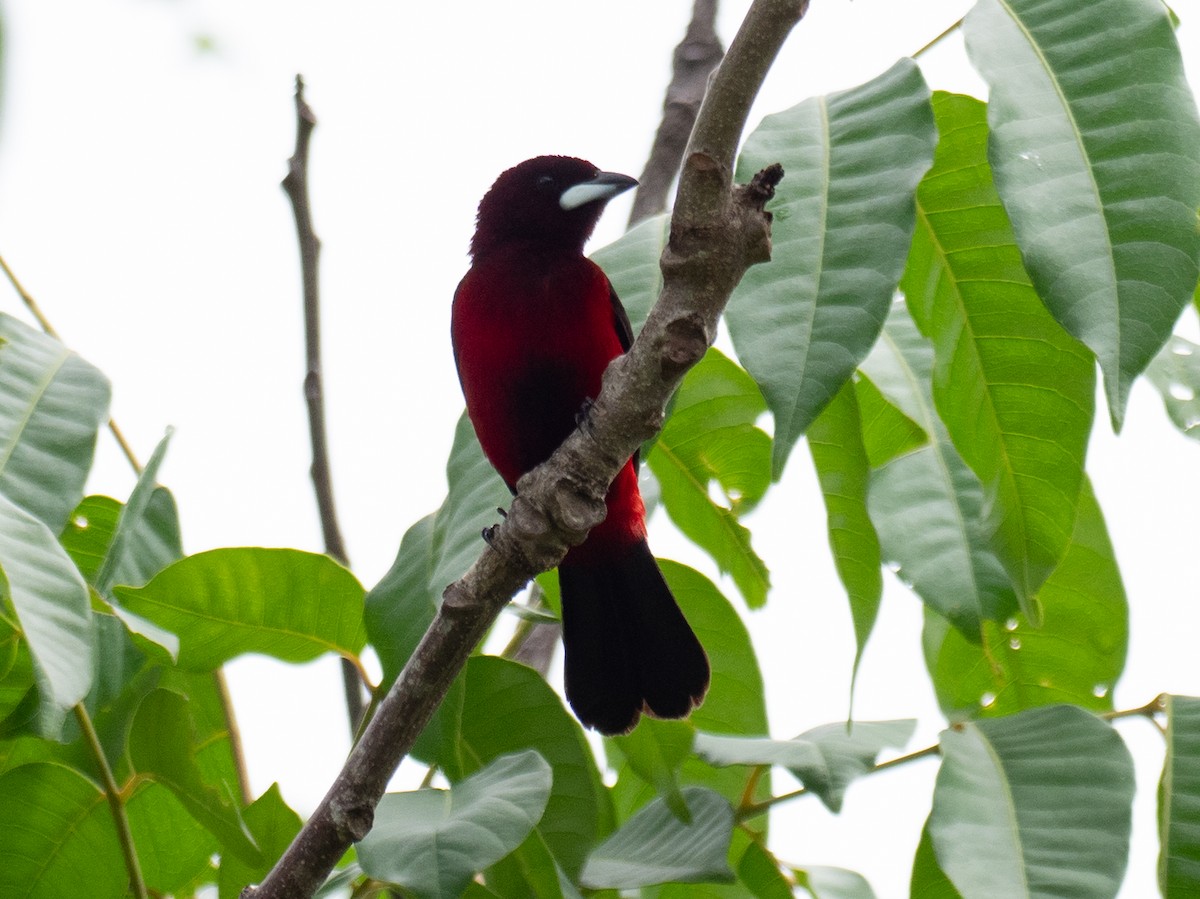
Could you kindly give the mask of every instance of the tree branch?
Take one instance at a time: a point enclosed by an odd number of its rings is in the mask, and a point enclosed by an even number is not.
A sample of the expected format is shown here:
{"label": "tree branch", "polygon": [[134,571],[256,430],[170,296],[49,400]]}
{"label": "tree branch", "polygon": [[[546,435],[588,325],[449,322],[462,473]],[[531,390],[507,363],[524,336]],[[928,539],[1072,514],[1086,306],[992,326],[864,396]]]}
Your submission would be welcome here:
{"label": "tree branch", "polygon": [[[717,0],[695,0],[692,16],[684,37],[673,51],[672,77],[666,91],[662,116],[635,194],[627,227],[666,210],[668,192],[678,173],[683,155],[705,93],[709,75],[722,59],[724,51],[715,30]],[[561,623],[523,623],[506,650],[505,655],[546,675],[561,633]]]}
{"label": "tree branch", "polygon": [[[304,304],[306,355],[306,373],[304,384],[313,460],[310,470],[316,496],[326,553],[342,565],[349,567],[348,556],[338,522],[334,500],[326,434],[320,353],[319,240],[314,231],[308,193],[308,154],[311,135],[316,123],[315,115],[305,100],[303,78],[297,74],[295,82],[295,102],[297,118],[296,144],[282,186],[290,201],[295,219],[300,255]],[[341,659],[341,667],[351,735],[355,732],[362,717],[364,706],[360,678],[356,668],[349,660]]]}
{"label": "tree branch", "polygon": [[635,195],[628,224],[629,228],[647,218],[666,210],[668,192],[679,170],[685,149],[704,97],[709,75],[721,61],[724,51],[715,30],[717,0],[695,0],[691,21],[682,40],[673,53],[672,78],[668,86],[663,105],[663,114]]}
{"label": "tree branch", "polygon": [[661,426],[665,405],[687,370],[704,355],[733,288],[749,266],[770,258],[770,215],[762,210],[783,173],[777,164],[758,174],[750,185],[732,188],[733,159],[748,110],[785,37],[807,9],[807,0],[755,0],[705,98],[686,157],[668,246],[662,258],[663,293],[629,353],[610,364],[587,426],[574,432],[547,462],[521,478],[509,514],[470,571],[447,588],[437,615],[314,814],[262,884],[241,894],[256,899],[299,899],[313,894],[351,842],[362,839],[372,827],[374,810],[392,774],[429,719],[472,650],[514,593],[536,574],[555,566],[605,515],[604,498],[609,484],[634,451]]}

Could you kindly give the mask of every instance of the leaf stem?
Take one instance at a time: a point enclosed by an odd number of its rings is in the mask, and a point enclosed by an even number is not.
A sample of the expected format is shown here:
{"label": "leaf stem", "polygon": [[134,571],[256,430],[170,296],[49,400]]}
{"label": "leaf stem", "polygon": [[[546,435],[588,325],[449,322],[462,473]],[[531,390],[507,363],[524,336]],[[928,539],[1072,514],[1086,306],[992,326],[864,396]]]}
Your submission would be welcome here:
{"label": "leaf stem", "polygon": [[[811,792],[807,787],[801,787],[796,790],[770,798],[761,802],[747,804],[743,801],[742,805],[736,812],[736,821],[741,822],[767,812],[775,805]],[[939,745],[935,744],[902,756],[877,764],[864,773],[872,774],[926,757],[937,754],[940,749]]]}
{"label": "leaf stem", "polygon": [[136,899],[149,899],[132,836],[120,788],[117,784],[89,715],[83,703],[74,705],[74,712],[88,746],[91,751],[102,778],[105,793],[108,800],[131,882],[131,889]]}
{"label": "leaf stem", "polygon": [[1166,712],[1166,694],[1159,694],[1149,702],[1140,707],[1103,713],[1102,717],[1111,722],[1120,719],[1132,717],[1145,717],[1165,738],[1167,730],[1163,723],[1158,720],[1158,716]]}
{"label": "leaf stem", "polygon": [[224,669],[218,667],[213,673],[213,681],[219,696],[223,720],[229,740],[238,782],[242,803],[249,804],[253,800],[240,732],[232,702]]}
{"label": "leaf stem", "polygon": [[[755,803],[747,801],[755,781],[753,771],[750,783],[743,795],[742,801],[736,812],[736,820],[740,822],[764,813],[776,804],[808,794],[810,790],[805,787]],[[1110,721],[1133,717],[1145,717],[1162,731],[1156,716],[1163,713],[1166,707],[1165,694],[1160,694],[1149,702],[1139,707],[1102,713],[1100,717]],[[941,747],[936,744],[875,765],[864,774],[872,774],[939,753]],[[757,772],[761,769],[760,765],[753,770]]]}
{"label": "leaf stem", "polygon": [[1154,720],[1155,716],[1166,712],[1166,694],[1159,694],[1143,706],[1129,709],[1112,711],[1103,713],[1101,717],[1110,721],[1124,718],[1141,716]]}
{"label": "leaf stem", "polygon": [[911,58],[916,59],[931,49],[962,26],[964,19],[960,18],[915,52],[911,54]]}
{"label": "leaf stem", "polygon": [[754,804],[753,797],[759,783],[763,774],[770,769],[768,765],[760,765],[753,768],[750,773],[739,805],[740,808],[746,808]]}

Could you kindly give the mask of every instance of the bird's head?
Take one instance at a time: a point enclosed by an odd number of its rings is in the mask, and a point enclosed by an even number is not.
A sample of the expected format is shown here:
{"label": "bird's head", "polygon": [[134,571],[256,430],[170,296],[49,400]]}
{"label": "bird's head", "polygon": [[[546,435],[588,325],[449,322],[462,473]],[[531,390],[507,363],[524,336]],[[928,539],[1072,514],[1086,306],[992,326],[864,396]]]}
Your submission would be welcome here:
{"label": "bird's head", "polygon": [[541,156],[523,162],[501,174],[480,203],[475,234],[471,243],[471,254],[476,257],[506,243],[518,241],[580,251],[593,230],[607,201],[637,184],[636,180],[626,175],[601,171],[585,160],[562,156]]}

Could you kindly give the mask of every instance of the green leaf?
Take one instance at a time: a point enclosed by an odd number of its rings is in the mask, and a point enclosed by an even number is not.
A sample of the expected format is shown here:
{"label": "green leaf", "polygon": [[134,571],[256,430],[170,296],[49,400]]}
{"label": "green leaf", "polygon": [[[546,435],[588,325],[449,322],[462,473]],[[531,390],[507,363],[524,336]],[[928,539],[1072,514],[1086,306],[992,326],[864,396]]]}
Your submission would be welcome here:
{"label": "green leaf", "polygon": [[440,604],[444,588],[462,576],[483,550],[481,530],[500,518],[496,510],[511,501],[511,495],[484,455],[468,418],[464,413],[457,423],[452,450],[447,464],[448,494],[437,512],[420,520],[406,531],[391,569],[366,597],[366,623],[371,642],[378,650],[384,670],[384,686],[393,682],[426,630]]}
{"label": "green leaf", "polygon": [[1158,869],[1158,885],[1165,899],[1182,899],[1200,894],[1200,698],[1167,695],[1165,699],[1168,719],[1167,738],[1167,752],[1158,794],[1160,849]]}
{"label": "green leaf", "polygon": [[[762,677],[748,631],[738,612],[712,582],[695,570],[670,560],[658,560],[673,594],[708,654],[712,671],[709,691],[703,704],[688,719],[694,728],[725,734],[761,734],[768,730]],[[715,768],[694,754],[684,760],[678,775],[678,783],[702,786],[720,793],[733,804],[740,801],[747,788],[747,772],[734,768]],[[633,772],[622,757],[609,753],[609,764],[619,772],[612,794],[619,820],[627,819],[639,808],[654,798],[654,788]],[[760,777],[753,799],[764,799],[770,793],[770,776]]]}
{"label": "green leaf", "polygon": [[239,775],[239,765],[229,729],[231,718],[225,704],[230,701],[218,676],[208,672],[193,672],[171,667],[162,671],[157,685],[187,697],[187,707],[194,734],[194,757],[204,783],[217,788],[224,796],[242,796]]}
{"label": "green leaf", "polygon": [[536,827],[517,849],[485,872],[485,879],[489,889],[504,899],[524,899],[528,896],[535,896],[541,899],[581,899],[580,894],[557,862],[540,833]]}
{"label": "green leaf", "polygon": [[856,872],[841,868],[824,866],[811,866],[796,872],[799,883],[808,890],[815,899],[875,899],[875,895],[866,879]]}
{"label": "green leaf", "polygon": [[195,755],[197,747],[196,730],[185,698],[168,690],[155,690],[144,699],[134,720],[129,740],[129,758],[137,773],[151,778],[171,791],[193,818],[217,838],[225,850],[232,852],[248,864],[257,866],[263,862],[262,854],[242,820],[237,803],[206,783]]}
{"label": "green leaf", "polygon": [[114,591],[120,604],[177,634],[180,639],[180,666],[194,670],[212,670],[242,653],[256,652],[293,662],[310,661],[328,650],[352,658],[364,647],[366,634],[362,622],[363,589],[351,573],[327,556],[293,550],[253,548],[226,548],[195,554],[172,564],[141,588],[116,587]]}
{"label": "green leaf", "polygon": [[910,899],[963,899],[962,895],[949,880],[938,864],[929,833],[928,819],[922,829],[919,843],[915,854],[910,884]]}
{"label": "green leaf", "polygon": [[1035,709],[1010,717],[965,724],[942,733],[943,763],[936,781],[929,830],[939,864],[963,896],[1045,897],[1084,896],[1094,899],[1116,896],[1127,864],[1134,785],[1132,761],[1124,744],[1110,726],[1084,710],[1069,705]]}
{"label": "green leaf", "polygon": [[1125,592],[1102,513],[1086,479],[1072,540],[1062,561],[1040,592],[1043,622],[1035,627],[1019,612],[1005,622],[985,622],[981,642],[970,642],[935,613],[927,613],[924,634],[925,656],[940,707],[951,720],[980,716],[1000,716],[1035,707],[1065,702],[1100,711],[1111,710],[1113,688],[1123,669],[1128,644],[1128,610]]}
{"label": "green leaf", "polygon": [[[96,587],[100,570],[106,558],[113,558],[111,579],[120,584],[142,586],[159,571],[182,556],[178,514],[173,497],[166,488],[156,487],[147,492],[144,488],[138,504],[142,511],[132,514],[120,502],[104,496],[87,496],[75,510],[59,540],[89,583]],[[178,638],[173,634],[111,602],[111,589],[104,598],[94,597],[92,610],[117,617],[140,652],[160,664],[173,665],[178,655]],[[112,660],[124,652],[128,656],[124,634],[116,634],[101,624],[98,628],[98,676],[104,676]],[[119,522],[124,522],[125,537],[121,541],[122,550],[113,555],[114,538]],[[109,635],[115,635],[110,644]]]}
{"label": "green leaf", "polygon": [[133,843],[136,847],[144,880],[149,888],[163,894],[180,892],[189,884],[209,872],[212,855],[220,849],[217,840],[191,816],[184,806],[168,788],[146,779],[136,787],[125,805]]}
{"label": "green leaf", "polygon": [[381,689],[387,689],[399,674],[436,613],[439,597],[431,588],[429,577],[432,570],[434,515],[429,514],[414,524],[404,533],[395,561],[383,578],[365,597],[364,622],[371,645],[377,650],[383,670]]}
{"label": "green leaf", "polygon": [[[178,660],[179,640],[175,634],[160,627],[146,619],[136,615],[114,604],[110,604],[95,596],[93,611],[101,615],[110,615],[120,621],[133,643],[143,655],[157,665],[172,665]],[[101,649],[99,660],[102,668],[112,652]],[[104,642],[103,637],[109,632],[103,631],[100,642]],[[104,630],[102,624],[98,628],[98,633]]]}
{"label": "green leaf", "polygon": [[941,138],[933,166],[917,190],[917,229],[902,286],[913,319],[934,344],[933,398],[955,448],[981,480],[994,548],[1018,593],[1027,616],[1036,621],[1035,595],[1065,553],[1072,530],[1092,421],[1095,388],[1093,355],[1061,328],[1047,312],[1029,280],[987,164],[988,135],[985,104],[975,98],[938,93],[933,102]]}
{"label": "green leaf", "polygon": [[[0,738],[4,735],[10,723],[6,719],[25,702],[31,694],[36,694],[34,665],[28,646],[22,639],[18,630],[0,615]],[[5,766],[0,763],[0,771]]]}
{"label": "green leaf", "polygon": [[263,864],[250,866],[233,854],[224,855],[221,860],[218,884],[221,899],[238,899],[243,888],[264,879],[278,859],[282,856],[302,827],[300,816],[284,802],[278,784],[274,784],[243,811],[243,820],[262,852]]}
{"label": "green leaf", "polygon": [[737,179],[744,182],[766,165],[780,161],[787,173],[771,205],[773,261],[749,268],[731,299],[726,317],[739,358],[758,382],[775,418],[773,473],[777,479],[796,440],[844,384],[878,337],[907,255],[914,222],[913,190],[931,162],[936,136],[927,87],[915,62],[906,58],[870,82],[850,90],[810,99],[787,111],[767,117],[748,138],[737,165]]}
{"label": "green leaf", "polygon": [[[159,685],[170,664],[169,657],[159,649],[160,657],[152,657],[140,648],[143,644],[134,641],[124,623],[103,609],[102,602],[97,597],[94,616],[96,639],[95,672],[91,689],[84,702],[107,758],[120,777],[125,758],[130,725],[144,697]],[[71,741],[77,755],[75,764],[83,770],[93,771],[90,751],[80,739],[76,721],[68,719],[63,738]]]}
{"label": "green leaf", "polygon": [[913,718],[892,721],[839,723],[823,725],[805,732],[793,739],[784,741],[761,737],[730,737],[701,732],[696,734],[695,749],[698,754],[714,765],[778,765],[786,768],[822,801],[834,813],[841,811],[847,785],[873,768],[882,749],[889,747],[902,747],[911,738],[916,722]]}
{"label": "green leaf", "polygon": [[727,862],[734,821],[733,811],[727,800],[715,792],[699,787],[688,787],[683,792],[692,824],[682,824],[662,799],[656,799],[636,814],[621,828],[592,852],[581,875],[581,885],[591,888],[635,889],[644,886],[669,882],[697,883],[710,880],[733,881],[733,874]]}
{"label": "green leaf", "polygon": [[[686,536],[712,556],[722,573],[729,573],[749,606],[755,609],[765,604],[770,584],[768,570],[751,545],[749,531],[738,521],[739,515],[755,507],[770,484],[770,438],[754,424],[767,407],[754,381],[737,365],[713,348],[686,376],[674,398],[671,416],[645,459],[659,481],[662,501],[673,522]],[[709,488],[714,480],[720,488],[725,500],[720,504],[711,498]]]}
{"label": "green leaf", "polygon": [[449,791],[424,789],[412,793],[386,793],[376,810],[374,828],[357,846],[358,857],[364,871],[373,878],[394,884],[423,898],[458,899],[473,876],[508,854],[524,840],[545,811],[553,780],[550,766],[534,750],[500,757],[474,775],[454,785]]}
{"label": "green leaf", "polygon": [[662,287],[660,260],[669,236],[670,213],[649,218],[639,223],[611,244],[594,252],[591,257],[605,272],[628,314],[635,334],[640,331],[651,308],[657,300]]}
{"label": "green leaf", "polygon": [[16,897],[55,897],[80,895],[81,877],[86,874],[87,899],[123,899],[129,878],[106,797],[95,784],[75,770],[53,763],[34,763],[15,768],[0,776],[0,895]]}
{"label": "green leaf", "polygon": [[738,882],[748,890],[755,899],[792,899],[793,894],[792,888],[782,871],[776,858],[760,843],[751,841],[742,855],[738,865],[737,874]]}
{"label": "green leaf", "polygon": [[60,542],[89,584],[93,583],[110,544],[122,506],[120,502],[107,496],[93,495],[84,498],[70,516],[60,536]]}
{"label": "green leaf", "polygon": [[40,695],[38,728],[44,736],[56,735],[69,709],[85,697],[92,683],[93,623],[86,583],[45,523],[0,494],[0,615],[13,617],[30,649]]}
{"label": "green leaf", "polygon": [[896,458],[921,448],[929,443],[929,437],[916,423],[884,396],[866,375],[860,371],[853,381],[856,399],[860,414],[862,439],[871,469],[880,468]]}
{"label": "green leaf", "polygon": [[[511,495],[484,455],[465,412],[458,421],[447,469],[449,491],[439,510],[408,528],[391,569],[365,598],[365,623],[372,644],[377,648],[383,668],[383,688],[395,680],[435,615],[445,587],[462,576],[482,552],[481,530],[498,519],[497,508],[511,501]],[[457,679],[413,748],[415,758],[455,770],[458,764],[443,754],[455,755],[458,751],[458,723],[455,709],[461,705],[462,679]]]}
{"label": "green leaf", "polygon": [[465,412],[458,421],[450,456],[447,465],[448,495],[436,514],[432,537],[432,567],[429,582],[439,604],[444,588],[461,577],[483,552],[481,529],[499,520],[497,508],[508,504],[513,497],[484,455]]}
{"label": "green leaf", "polygon": [[[153,490],[142,514],[136,518],[121,563],[116,566],[115,577],[117,583],[140,587],[162,568],[183,556],[178,514],[174,498],[168,489],[160,486]],[[111,497],[94,495],[84,498],[71,515],[60,536],[60,541],[87,581],[94,586],[97,574],[111,545],[118,521],[125,506]]]}
{"label": "green leaf", "polygon": [[851,697],[865,646],[877,618],[882,594],[881,552],[878,536],[868,513],[870,470],[855,385],[849,381],[809,427],[807,438],[826,508],[829,539],[837,572],[847,593],[856,640],[856,650],[851,679]]}
{"label": "green leaf", "polygon": [[968,55],[989,84],[989,159],[1033,284],[1055,318],[1099,357],[1114,428],[1120,428],[1131,383],[1163,345],[1197,283],[1200,236],[1195,223],[1200,200],[1200,125],[1169,18],[1161,3],[1101,0],[1080,4],[1017,0],[981,0],[963,20]]}
{"label": "green leaf", "polygon": [[137,554],[137,538],[139,529],[144,527],[144,521],[156,488],[156,479],[167,449],[173,430],[169,428],[139,476],[131,495],[121,511],[104,559],[95,577],[94,586],[102,596],[110,596],[112,587],[122,569],[128,570]]}
{"label": "green leaf", "polygon": [[82,496],[83,487],[93,459],[98,429],[107,418],[110,384],[100,372],[56,340],[36,331],[7,314],[0,313],[0,493],[35,516],[57,534]]}
{"label": "green leaf", "polygon": [[[709,656],[712,674],[709,691],[702,706],[691,713],[690,722],[695,728],[723,734],[752,734],[768,732],[763,680],[750,636],[742,619],[726,597],[701,573],[675,562],[660,559],[660,566],[676,599]],[[680,773],[681,783],[702,785],[719,793],[732,802],[739,800],[746,787],[745,771],[715,769],[694,756],[685,760]],[[770,777],[762,777],[759,791],[770,792]]]}
{"label": "green leaf", "polygon": [[1017,607],[1016,595],[991,545],[991,534],[985,520],[983,490],[978,479],[957,454],[933,408],[930,390],[933,359],[931,345],[920,335],[902,303],[895,303],[880,341],[862,365],[864,373],[887,400],[932,437],[929,445],[895,457],[872,473],[868,506],[881,543],[882,556],[924,601],[971,639],[978,639],[983,619],[1007,619]]}
{"label": "green leaf", "polygon": [[1184,435],[1200,441],[1200,346],[1176,335],[1171,338],[1166,345],[1151,362],[1146,372],[1148,378],[1161,395],[1168,416]]}
{"label": "green leaf", "polygon": [[577,875],[587,852],[599,834],[608,832],[611,816],[595,762],[578,725],[567,712],[560,698],[535,671],[517,663],[493,656],[472,656],[466,668],[457,745],[452,752],[444,747],[440,755],[448,777],[454,782],[471,774],[498,757],[528,748],[534,749],[553,767],[554,785],[544,816],[536,829],[568,876]]}
{"label": "green leaf", "polygon": [[720,733],[744,734],[765,732],[767,728],[763,681],[749,633],[736,610],[712,582],[695,570],[674,561],[658,560],[673,594],[709,656],[712,672],[709,691],[703,704],[691,714],[690,720],[694,727]]}
{"label": "green leaf", "polygon": [[694,725],[686,721],[661,721],[644,717],[630,734],[611,738],[611,743],[622,755],[632,771],[653,787],[679,819],[686,824],[688,811],[679,787],[678,774],[680,767],[692,750],[695,733]]}

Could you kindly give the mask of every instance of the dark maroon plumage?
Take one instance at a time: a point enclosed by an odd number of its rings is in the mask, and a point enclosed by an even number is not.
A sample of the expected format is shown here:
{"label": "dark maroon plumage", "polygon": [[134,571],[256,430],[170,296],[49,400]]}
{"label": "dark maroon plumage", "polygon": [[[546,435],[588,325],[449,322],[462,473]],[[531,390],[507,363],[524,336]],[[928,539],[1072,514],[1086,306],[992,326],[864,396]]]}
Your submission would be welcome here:
{"label": "dark maroon plumage", "polygon": [[[470,417],[486,455],[512,489],[521,475],[546,459],[570,433],[586,400],[598,396],[604,369],[632,340],[628,319],[605,274],[581,252],[608,199],[636,184],[630,177],[598,171],[591,163],[569,157],[547,156],[529,160],[501,174],[480,204],[476,231],[471,243],[472,265],[456,291],[451,319],[456,362]],[[637,486],[636,460],[629,460],[607,494],[607,517],[560,564],[567,696],[580,721],[608,735],[631,730],[642,711],[663,718],[683,718],[702,700],[709,681],[708,660],[671,594],[646,543],[645,511]]]}

